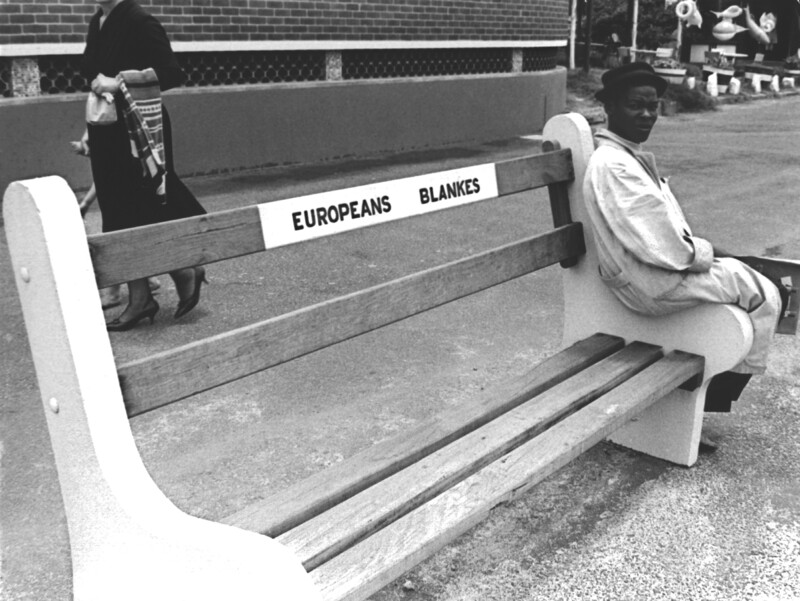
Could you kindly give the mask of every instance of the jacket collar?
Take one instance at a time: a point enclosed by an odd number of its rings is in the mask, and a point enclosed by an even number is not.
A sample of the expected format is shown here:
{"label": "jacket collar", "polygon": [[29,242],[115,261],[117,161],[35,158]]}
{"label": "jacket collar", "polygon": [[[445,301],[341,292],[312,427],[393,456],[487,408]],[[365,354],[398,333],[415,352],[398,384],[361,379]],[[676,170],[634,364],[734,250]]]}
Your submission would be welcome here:
{"label": "jacket collar", "polygon": [[660,177],[656,165],[653,153],[643,150],[641,144],[632,142],[606,129],[599,129],[595,134],[595,138],[598,144],[608,145],[618,147],[630,153],[642,166],[648,173],[655,183],[660,187]]}
{"label": "jacket collar", "polygon": [[641,144],[632,142],[614,133],[607,129],[602,128],[597,130],[595,134],[595,138],[604,141],[609,141],[628,150],[633,153],[641,152],[642,148]]}

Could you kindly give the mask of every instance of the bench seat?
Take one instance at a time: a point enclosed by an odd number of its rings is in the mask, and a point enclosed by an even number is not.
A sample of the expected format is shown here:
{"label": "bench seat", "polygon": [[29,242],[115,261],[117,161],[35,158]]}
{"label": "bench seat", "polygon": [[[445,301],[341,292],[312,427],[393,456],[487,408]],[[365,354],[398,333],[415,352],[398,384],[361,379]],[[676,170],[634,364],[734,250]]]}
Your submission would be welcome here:
{"label": "bench seat", "polygon": [[273,536],[298,556],[327,601],[364,599],[479,522],[495,505],[510,500],[610,434],[667,391],[683,385],[698,386],[705,362],[698,356],[674,351],[666,357],[659,346],[636,342],[626,345],[621,338],[598,333],[565,349],[515,379],[487,389],[477,399],[439,415],[402,434],[372,446],[342,462],[221,520],[227,524]]}
{"label": "bench seat", "polygon": [[418,461],[464,435],[473,431],[506,412],[544,392],[624,347],[622,338],[598,334],[572,345],[533,367],[526,373],[512,380],[495,385],[470,402],[466,402],[451,410],[440,413],[409,431],[375,444],[349,458],[239,511],[220,521],[228,524],[274,537],[282,534],[390,475]]}
{"label": "bench seat", "polygon": [[665,356],[657,346],[634,342],[424,458],[277,537],[278,541],[295,551],[326,601],[363,600],[484,519],[492,508],[519,495],[612,433],[667,392],[694,380],[695,387],[703,371],[703,358],[676,351]]}

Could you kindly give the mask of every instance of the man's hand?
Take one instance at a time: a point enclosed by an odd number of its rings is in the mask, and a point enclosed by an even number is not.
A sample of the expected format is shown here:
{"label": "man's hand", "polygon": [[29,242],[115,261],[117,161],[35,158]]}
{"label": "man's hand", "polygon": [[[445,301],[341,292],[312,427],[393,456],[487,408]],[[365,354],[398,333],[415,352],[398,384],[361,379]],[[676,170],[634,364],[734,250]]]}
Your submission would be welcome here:
{"label": "man's hand", "polygon": [[100,73],[91,83],[91,89],[95,94],[100,95],[104,93],[108,93],[115,94],[119,89],[119,84],[116,78],[108,77]]}

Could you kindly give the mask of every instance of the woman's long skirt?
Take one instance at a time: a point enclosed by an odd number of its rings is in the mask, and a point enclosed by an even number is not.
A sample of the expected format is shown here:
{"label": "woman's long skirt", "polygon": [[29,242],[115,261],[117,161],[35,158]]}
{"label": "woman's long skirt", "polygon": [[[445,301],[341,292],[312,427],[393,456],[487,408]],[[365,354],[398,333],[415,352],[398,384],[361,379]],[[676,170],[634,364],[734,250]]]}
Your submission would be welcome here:
{"label": "woman's long skirt", "polygon": [[131,154],[131,145],[126,128],[122,119],[111,125],[88,126],[91,167],[97,194],[97,201],[101,212],[103,232],[108,232],[204,214],[206,212],[191,192],[175,174],[173,158],[171,125],[168,113],[163,107],[163,118],[165,157],[167,171],[166,182],[166,202],[157,196],[144,175],[141,162]]}

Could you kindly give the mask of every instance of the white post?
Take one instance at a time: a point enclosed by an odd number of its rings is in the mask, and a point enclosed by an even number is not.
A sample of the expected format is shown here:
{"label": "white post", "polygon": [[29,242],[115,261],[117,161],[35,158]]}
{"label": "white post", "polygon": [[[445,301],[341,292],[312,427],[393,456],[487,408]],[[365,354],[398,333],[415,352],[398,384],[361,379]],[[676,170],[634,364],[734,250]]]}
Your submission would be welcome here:
{"label": "white post", "polygon": [[576,67],[575,60],[575,47],[577,39],[577,4],[578,0],[571,0],[570,24],[569,35],[569,69],[573,71]]}
{"label": "white post", "polygon": [[632,23],[631,38],[631,62],[636,61],[637,37],[638,25],[638,14],[639,2],[638,0],[634,0],[633,7]]}
{"label": "white post", "polygon": [[57,176],[11,183],[4,196],[3,208],[8,244],[54,454],[68,523],[73,571],[73,588],[75,601],[207,600],[320,599],[298,559],[281,544],[264,536],[189,516],[174,506],[155,485],[143,465],[129,427],[82,222],[74,195],[65,181]]}
{"label": "white post", "polygon": [[680,350],[703,356],[706,360],[703,386],[693,391],[676,390],[663,398],[610,438],[615,443],[682,465],[691,465],[696,461],[707,385],[713,375],[730,369],[739,363],[748,352],[752,343],[752,326],[746,313],[737,307],[729,305],[705,305],[663,317],[648,317],[635,314],[624,307],[602,282],[598,274],[598,258],[589,215],[584,203],[583,182],[588,163],[594,149],[590,127],[582,116],[573,113],[554,117],[544,126],[543,139],[558,141],[562,149],[570,148],[572,155],[575,178],[568,191],[573,221],[583,223],[586,252],[577,266],[563,270],[565,312],[563,345],[568,345],[597,332],[620,336],[628,342],[636,340],[662,346],[665,351]]}

